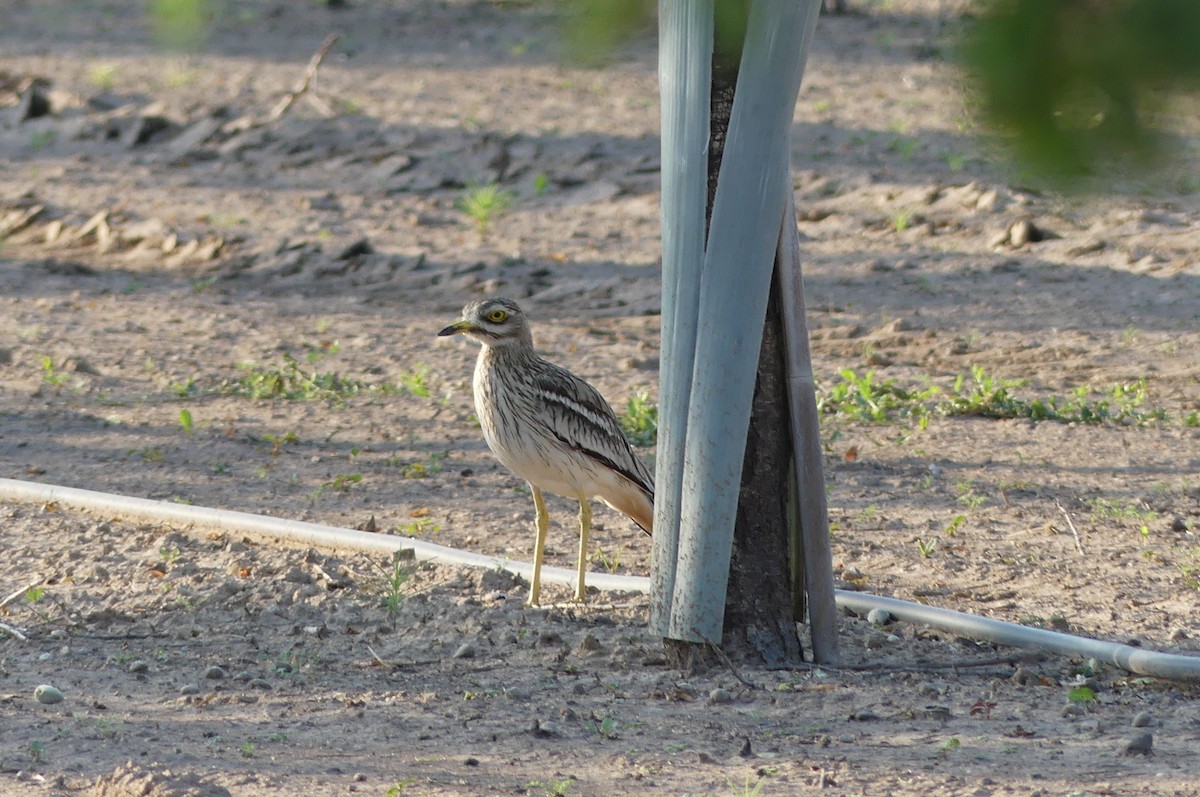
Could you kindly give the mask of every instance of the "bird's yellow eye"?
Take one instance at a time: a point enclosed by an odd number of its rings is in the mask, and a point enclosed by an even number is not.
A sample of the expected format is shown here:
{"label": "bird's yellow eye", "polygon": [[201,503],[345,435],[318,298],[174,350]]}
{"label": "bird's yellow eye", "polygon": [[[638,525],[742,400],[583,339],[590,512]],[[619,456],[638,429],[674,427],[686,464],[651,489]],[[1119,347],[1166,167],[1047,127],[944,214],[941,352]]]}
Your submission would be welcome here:
{"label": "bird's yellow eye", "polygon": [[486,318],[493,323],[500,323],[506,320],[508,315],[506,311],[502,309],[496,309],[487,314]]}

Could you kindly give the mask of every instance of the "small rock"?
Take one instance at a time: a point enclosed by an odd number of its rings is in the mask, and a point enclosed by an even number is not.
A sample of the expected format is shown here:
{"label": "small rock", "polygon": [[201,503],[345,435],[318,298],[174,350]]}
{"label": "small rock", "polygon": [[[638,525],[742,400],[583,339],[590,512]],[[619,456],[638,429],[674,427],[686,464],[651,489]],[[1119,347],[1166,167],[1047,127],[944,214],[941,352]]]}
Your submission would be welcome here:
{"label": "small rock", "polygon": [[189,683],[180,687],[179,694],[185,696],[192,696],[200,693],[200,688],[197,684]]}
{"label": "small rock", "polygon": [[752,746],[749,737],[745,737],[742,745],[739,751],[738,755],[743,758],[749,758],[753,756]]}
{"label": "small rock", "polygon": [[49,705],[58,703],[64,701],[64,696],[62,692],[54,686],[47,684],[43,684],[36,687],[33,694],[34,698],[40,703]]}
{"label": "small rock", "polygon": [[586,633],[581,639],[577,647],[577,652],[581,654],[592,653],[601,650],[602,646],[598,639],[590,633]]}
{"label": "small rock", "polygon": [[212,665],[205,669],[203,674],[206,679],[215,680],[220,680],[226,678],[228,674],[227,670],[220,666],[216,665]]}
{"label": "small rock", "polygon": [[48,662],[53,660],[54,654],[50,652],[44,652],[38,655],[38,662]]}
{"label": "small rock", "polygon": [[995,212],[1001,208],[1000,196],[997,190],[991,189],[980,194],[975,204],[975,210],[982,212]]}
{"label": "small rock", "polygon": [[1010,239],[1010,230],[1006,228],[992,237],[988,242],[988,246],[991,248],[999,248],[1009,243]]}
{"label": "small rock", "polygon": [[1141,711],[1134,716],[1131,723],[1133,727],[1149,727],[1156,724],[1155,718],[1151,712],[1147,711]]}
{"label": "small rock", "polygon": [[949,707],[937,705],[932,705],[924,707],[917,712],[918,715],[927,719],[934,719],[944,721],[951,718],[952,713]]}
{"label": "small rock", "polygon": [[1185,519],[1180,516],[1174,516],[1171,521],[1170,528],[1171,531],[1180,533],[1188,531],[1188,525]]}
{"label": "small rock", "polygon": [[864,722],[879,720],[879,715],[875,712],[869,709],[863,709],[850,713],[849,720],[853,721]]}
{"label": "small rock", "polygon": [[144,660],[137,660],[131,661],[127,668],[130,673],[145,673],[149,671],[149,663]]}
{"label": "small rock", "polygon": [[544,738],[548,738],[561,735],[561,730],[557,724],[551,721],[541,721],[535,718],[532,723],[529,729],[529,733],[535,737]]}
{"label": "small rock", "polygon": [[718,687],[714,689],[709,693],[708,700],[709,704],[726,704],[731,702],[733,698],[732,694],[726,689]]}
{"label": "small rock", "polygon": [[293,567],[287,571],[284,576],[284,581],[292,583],[307,584],[313,582],[313,577],[309,572],[298,567]]}
{"label": "small rock", "polygon": [[1190,638],[1190,636],[1186,630],[1182,628],[1177,628],[1172,633],[1169,640],[1176,642],[1186,640]]}
{"label": "small rock", "polygon": [[335,255],[335,260],[347,260],[375,253],[374,248],[367,237],[362,237],[345,246],[340,252]]}
{"label": "small rock", "polygon": [[1122,747],[1121,751],[1122,755],[1129,756],[1138,755],[1149,756],[1153,754],[1153,738],[1151,733],[1145,733],[1128,740]]}
{"label": "small rock", "polygon": [[476,654],[476,647],[470,642],[464,642],[452,653],[452,658],[457,659],[474,658]]}
{"label": "small rock", "polygon": [[1022,686],[1037,685],[1037,675],[1022,667],[1017,667],[1010,679],[1015,683]]}
{"label": "small rock", "polygon": [[1019,220],[1012,225],[1009,231],[1009,241],[1014,248],[1019,248],[1028,243],[1040,240],[1040,233],[1032,223],[1027,220]]}
{"label": "small rock", "polygon": [[254,678],[249,681],[247,685],[252,688],[269,691],[273,688],[270,682],[263,678]]}
{"label": "small rock", "polygon": [[505,693],[511,700],[523,702],[531,699],[532,695],[531,690],[518,686],[506,689]]}
{"label": "small rock", "polygon": [[249,682],[254,677],[248,670],[238,671],[233,677],[233,680],[244,683]]}
{"label": "small rock", "polygon": [[1087,711],[1086,707],[1080,703],[1068,703],[1062,707],[1061,715],[1066,718],[1076,718],[1086,715]]}
{"label": "small rock", "polygon": [[51,111],[51,102],[36,86],[31,86],[20,94],[15,118],[18,123],[48,115]]}
{"label": "small rock", "polygon": [[867,616],[867,620],[873,625],[878,626],[883,626],[892,622],[894,619],[888,610],[880,608],[871,609]]}

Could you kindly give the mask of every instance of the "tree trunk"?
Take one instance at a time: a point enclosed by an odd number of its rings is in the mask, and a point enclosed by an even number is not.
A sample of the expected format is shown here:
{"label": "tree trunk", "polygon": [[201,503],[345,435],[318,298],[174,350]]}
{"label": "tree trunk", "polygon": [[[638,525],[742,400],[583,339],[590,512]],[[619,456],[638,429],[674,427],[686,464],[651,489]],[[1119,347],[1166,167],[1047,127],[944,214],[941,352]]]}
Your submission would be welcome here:
{"label": "tree trunk", "polygon": [[[792,452],[784,353],[784,335],[777,280],[773,279],[766,315],[742,474],[726,603],[722,647],[734,657],[771,664],[793,664],[802,661],[803,656],[795,624],[791,591],[787,502]],[[710,137],[706,226],[710,221],[734,98],[740,53],[714,52],[710,101]],[[670,664],[688,670],[714,661],[712,656],[700,646],[675,640],[665,640]]]}

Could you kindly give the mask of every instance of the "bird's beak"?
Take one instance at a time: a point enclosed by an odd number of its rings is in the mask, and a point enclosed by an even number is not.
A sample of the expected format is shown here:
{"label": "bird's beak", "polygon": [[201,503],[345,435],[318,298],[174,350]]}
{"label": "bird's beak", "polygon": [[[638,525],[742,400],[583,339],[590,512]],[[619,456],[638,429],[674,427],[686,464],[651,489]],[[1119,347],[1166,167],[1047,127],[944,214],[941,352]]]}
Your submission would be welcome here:
{"label": "bird's beak", "polygon": [[477,328],[472,322],[464,319],[457,322],[446,327],[436,334],[439,336],[448,336],[472,331]]}

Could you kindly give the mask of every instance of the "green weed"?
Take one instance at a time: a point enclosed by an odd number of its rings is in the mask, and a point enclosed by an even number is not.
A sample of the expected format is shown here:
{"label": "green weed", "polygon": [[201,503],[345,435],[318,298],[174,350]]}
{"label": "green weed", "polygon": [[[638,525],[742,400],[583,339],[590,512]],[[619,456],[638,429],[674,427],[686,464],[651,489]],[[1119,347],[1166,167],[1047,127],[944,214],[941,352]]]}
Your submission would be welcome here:
{"label": "green weed", "polygon": [[486,235],[489,231],[496,217],[510,206],[514,198],[513,194],[495,183],[489,183],[485,185],[470,184],[465,194],[458,202],[458,206],[475,225],[480,233]]}
{"label": "green weed", "polygon": [[743,785],[739,786],[727,779],[727,784],[733,797],[759,797],[762,793],[767,780],[765,775],[759,778],[752,783],[750,774],[746,774]]}
{"label": "green weed", "polygon": [[400,606],[410,591],[409,582],[417,568],[410,548],[394,551],[387,565],[374,564],[382,575],[382,597],[381,604],[387,613],[389,621],[394,627]]}
{"label": "green weed", "polygon": [[[322,399],[335,403],[342,403],[349,397],[372,391],[386,392],[386,388],[358,380],[345,378],[335,373],[325,373],[314,370],[307,372],[293,355],[285,352],[282,364],[273,368],[265,368],[252,363],[243,363],[239,367],[243,374],[240,378],[223,382],[221,387],[222,393],[248,397],[254,399],[280,399],[301,401]],[[322,359],[332,352],[311,352],[306,356],[310,363]]]}
{"label": "green weed", "polygon": [[658,421],[658,406],[651,402],[647,392],[642,391],[635,394],[628,399],[625,412],[621,414],[619,421],[622,429],[632,444],[636,446],[650,446],[655,445],[657,437]]}
{"label": "green weed", "polygon": [[526,792],[535,789],[539,789],[548,797],[565,797],[568,793],[571,787],[575,782],[573,776],[559,780],[543,781],[530,781],[526,786]]}
{"label": "green weed", "polygon": [[187,409],[183,409],[178,413],[178,418],[180,425],[185,433],[189,435],[194,432],[194,424],[191,412]]}

